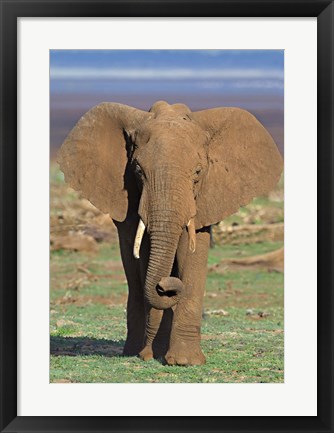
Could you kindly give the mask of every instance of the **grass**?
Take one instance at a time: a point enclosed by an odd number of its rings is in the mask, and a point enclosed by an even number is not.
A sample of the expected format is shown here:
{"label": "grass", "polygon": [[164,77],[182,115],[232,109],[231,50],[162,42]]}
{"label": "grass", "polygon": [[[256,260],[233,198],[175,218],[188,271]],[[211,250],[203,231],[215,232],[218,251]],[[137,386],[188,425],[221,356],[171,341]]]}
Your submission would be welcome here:
{"label": "grass", "polygon": [[[97,254],[91,255],[61,250],[51,253],[51,308],[50,312],[51,348],[50,382],[168,382],[172,383],[201,382],[283,382],[283,274],[254,271],[215,273],[210,271],[207,280],[202,329],[202,347],[208,362],[202,367],[169,367],[156,360],[144,362],[137,358],[120,356],[126,335],[126,307],[127,287],[121,264],[117,245],[101,243]],[[216,247],[210,250],[209,264],[218,263],[222,258],[249,256],[273,250],[282,245],[278,242],[274,243],[267,242],[262,244]]]}

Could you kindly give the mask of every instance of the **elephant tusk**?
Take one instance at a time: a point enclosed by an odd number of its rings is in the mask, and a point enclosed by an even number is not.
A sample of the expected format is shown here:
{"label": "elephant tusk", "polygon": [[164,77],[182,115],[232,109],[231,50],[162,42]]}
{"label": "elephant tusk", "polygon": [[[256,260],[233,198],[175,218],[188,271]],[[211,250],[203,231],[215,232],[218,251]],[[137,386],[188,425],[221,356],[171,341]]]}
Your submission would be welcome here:
{"label": "elephant tusk", "polygon": [[188,223],[187,225],[189,240],[189,249],[191,253],[194,253],[196,249],[196,238],[195,227],[195,223],[193,218],[191,218]]}
{"label": "elephant tusk", "polygon": [[141,219],[139,221],[137,230],[134,243],[133,254],[136,259],[138,259],[140,258],[139,253],[142,240],[145,230],[145,225]]}

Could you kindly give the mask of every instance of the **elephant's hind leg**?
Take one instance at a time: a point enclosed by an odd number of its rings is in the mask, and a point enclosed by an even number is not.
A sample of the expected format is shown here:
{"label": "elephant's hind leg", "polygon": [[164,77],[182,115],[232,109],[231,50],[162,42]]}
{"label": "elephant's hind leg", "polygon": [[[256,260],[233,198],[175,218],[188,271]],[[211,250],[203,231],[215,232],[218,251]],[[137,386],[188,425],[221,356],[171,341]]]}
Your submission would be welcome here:
{"label": "elephant's hind leg", "polygon": [[160,358],[165,356],[168,350],[171,330],[173,317],[173,309],[159,310],[153,308],[149,308],[147,315],[146,329],[145,346],[139,355],[144,360],[148,360],[154,358]]}
{"label": "elephant's hind leg", "polygon": [[170,339],[173,317],[173,311],[171,308],[163,311],[162,319],[156,336],[153,341],[153,353],[155,358],[164,357],[168,351]]}
{"label": "elephant's hind leg", "polygon": [[[144,360],[148,360],[154,358],[164,358],[169,348],[170,336],[172,327],[173,315],[174,313],[172,308],[164,310],[158,310],[147,306],[146,330],[145,335],[145,346],[139,355]],[[175,260],[172,272],[173,277],[179,275],[176,261]],[[142,272],[143,276],[145,276],[146,272]],[[145,281],[143,278],[143,286]]]}

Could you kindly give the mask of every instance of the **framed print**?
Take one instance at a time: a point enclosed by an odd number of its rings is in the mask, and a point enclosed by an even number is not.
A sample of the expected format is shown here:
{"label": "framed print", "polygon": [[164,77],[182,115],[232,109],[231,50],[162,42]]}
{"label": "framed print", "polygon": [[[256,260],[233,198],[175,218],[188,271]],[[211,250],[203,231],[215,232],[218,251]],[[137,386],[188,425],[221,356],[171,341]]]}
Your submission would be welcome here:
{"label": "framed print", "polygon": [[[2,134],[1,139],[2,162],[1,337],[1,432],[34,431],[254,431],[333,431],[332,409],[332,235],[331,231],[333,110],[333,2],[290,2],[184,3],[152,2],[14,2],[1,1]],[[212,180],[219,171],[219,146],[223,146],[222,180]],[[161,211],[168,216],[169,226],[163,224]],[[161,276],[154,268],[160,262]]]}

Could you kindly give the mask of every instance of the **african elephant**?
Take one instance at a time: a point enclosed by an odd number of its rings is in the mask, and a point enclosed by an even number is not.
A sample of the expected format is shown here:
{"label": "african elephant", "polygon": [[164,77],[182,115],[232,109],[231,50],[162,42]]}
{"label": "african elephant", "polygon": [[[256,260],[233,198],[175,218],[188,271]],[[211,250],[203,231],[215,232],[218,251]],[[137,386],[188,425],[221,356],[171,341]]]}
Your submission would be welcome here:
{"label": "african elephant", "polygon": [[124,355],[139,355],[144,360],[164,356],[169,365],[202,365],[206,360],[200,348],[200,331],[211,225],[221,221],[257,196],[269,192],[278,181],[282,170],[282,159],[273,140],[267,131],[251,113],[238,108],[216,108],[193,112],[184,104],[171,105],[160,100],[147,112],[117,103],[103,103],[91,109],[81,118],[65,140],[59,154],[59,163],[67,182],[104,213],[109,213],[118,229],[121,255],[129,287],[127,306],[127,337],[124,349]]}

